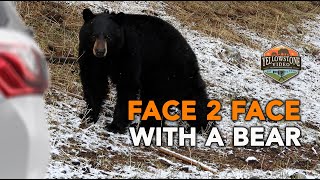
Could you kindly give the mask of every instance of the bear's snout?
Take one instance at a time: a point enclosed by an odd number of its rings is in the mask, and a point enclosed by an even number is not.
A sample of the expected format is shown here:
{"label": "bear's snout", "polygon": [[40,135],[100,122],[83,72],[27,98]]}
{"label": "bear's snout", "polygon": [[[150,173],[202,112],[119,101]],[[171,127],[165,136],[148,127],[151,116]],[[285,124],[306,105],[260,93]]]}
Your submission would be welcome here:
{"label": "bear's snout", "polygon": [[94,44],[93,51],[93,53],[94,55],[99,58],[105,57],[107,53],[107,42],[105,40],[97,39],[96,40]]}
{"label": "bear's snout", "polygon": [[94,50],[95,52],[95,56],[100,57],[104,57],[105,55],[106,49],[96,49]]}

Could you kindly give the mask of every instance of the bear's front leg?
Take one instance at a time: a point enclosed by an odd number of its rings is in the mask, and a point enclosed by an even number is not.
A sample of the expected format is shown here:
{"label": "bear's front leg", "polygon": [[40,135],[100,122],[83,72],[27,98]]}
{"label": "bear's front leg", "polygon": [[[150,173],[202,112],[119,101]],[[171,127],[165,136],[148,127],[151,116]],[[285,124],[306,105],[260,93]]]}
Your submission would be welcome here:
{"label": "bear's front leg", "polygon": [[[98,121],[100,112],[102,108],[101,109],[103,102],[104,101],[108,90],[107,90],[108,88],[103,86],[99,86],[94,89],[91,90],[92,93],[90,93],[87,102],[89,112],[87,116],[88,118],[88,123],[95,123]],[[109,83],[107,82],[104,84],[106,85]],[[100,90],[98,89],[101,88]]]}
{"label": "bear's front leg", "polygon": [[136,100],[139,92],[139,85],[137,81],[132,78],[127,77],[122,77],[117,85],[117,100],[113,117],[113,121],[107,128],[109,131],[119,133],[125,133],[128,126],[128,125],[132,122],[128,120],[128,104],[129,100]]}
{"label": "bear's front leg", "polygon": [[[84,96],[84,100],[86,101],[87,107],[89,111],[88,115],[85,116],[88,117],[88,122],[91,123],[95,123],[98,121],[99,117],[99,112],[100,114],[102,104],[108,92],[108,78],[104,63],[99,61],[92,63],[93,59],[90,63],[87,59],[81,59],[80,64],[80,77],[81,79]],[[84,117],[83,113],[80,117],[80,119]]]}

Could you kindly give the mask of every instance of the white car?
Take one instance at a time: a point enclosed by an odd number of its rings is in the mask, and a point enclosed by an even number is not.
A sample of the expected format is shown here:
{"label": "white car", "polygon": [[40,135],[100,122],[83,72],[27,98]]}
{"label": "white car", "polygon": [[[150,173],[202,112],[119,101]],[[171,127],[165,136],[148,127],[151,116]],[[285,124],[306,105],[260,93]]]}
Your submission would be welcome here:
{"label": "white car", "polygon": [[46,173],[50,154],[49,133],[45,116],[43,95],[48,86],[48,72],[46,63],[42,52],[18,16],[14,6],[11,2],[0,2],[0,178],[44,178]]}

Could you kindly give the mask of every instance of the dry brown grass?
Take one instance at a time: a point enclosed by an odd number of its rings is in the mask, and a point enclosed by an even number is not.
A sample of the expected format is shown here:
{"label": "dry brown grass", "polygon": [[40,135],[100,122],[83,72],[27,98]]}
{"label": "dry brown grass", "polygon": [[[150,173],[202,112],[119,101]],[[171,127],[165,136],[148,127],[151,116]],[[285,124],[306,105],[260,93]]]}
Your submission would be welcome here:
{"label": "dry brown grass", "polygon": [[[48,1],[38,2],[28,2],[17,2],[17,9],[28,27],[29,26],[34,30],[35,38],[39,45],[46,55],[72,57],[78,57],[78,32],[83,23],[81,13],[84,6],[76,4],[70,5],[64,2],[57,3]],[[63,91],[81,96],[82,91],[79,76],[79,70],[77,62],[70,64],[64,64],[60,65],[58,64],[48,63],[49,70],[51,78],[51,85],[50,89],[54,88]],[[58,97],[54,96],[51,91],[47,91],[46,98],[47,102],[56,100]]]}
{"label": "dry brown grass", "polygon": [[179,21],[193,29],[203,32],[210,36],[212,36],[233,42],[242,43],[258,49],[260,45],[252,42],[245,36],[236,32],[229,26],[235,24],[267,37],[280,40],[285,35],[292,35],[297,36],[297,34],[293,34],[287,28],[289,24],[295,25],[297,30],[299,29],[299,23],[306,19],[311,19],[318,15],[320,11],[319,5],[306,1],[289,1],[284,2],[278,1],[251,1],[247,2],[241,1],[236,2],[232,1],[197,1],[177,2],[173,1],[168,3],[167,10],[169,14],[177,18]]}
{"label": "dry brown grass", "polygon": [[79,5],[70,5],[64,2],[57,3],[53,2],[45,1],[40,2],[38,1],[34,2],[31,1],[27,2],[17,2],[17,8],[26,24],[34,29],[35,34],[35,38],[39,44],[46,54],[51,54],[69,56],[73,56],[77,55],[78,41],[78,33],[81,26],[82,25],[81,8]]}

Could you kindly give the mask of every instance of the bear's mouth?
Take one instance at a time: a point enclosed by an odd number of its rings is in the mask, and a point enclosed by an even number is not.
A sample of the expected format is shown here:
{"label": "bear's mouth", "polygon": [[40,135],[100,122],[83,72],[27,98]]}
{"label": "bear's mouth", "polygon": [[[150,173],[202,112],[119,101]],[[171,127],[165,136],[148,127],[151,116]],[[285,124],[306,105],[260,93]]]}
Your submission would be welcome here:
{"label": "bear's mouth", "polygon": [[107,41],[103,39],[96,39],[95,44],[94,42],[93,53],[96,57],[101,58],[105,57],[107,54]]}

